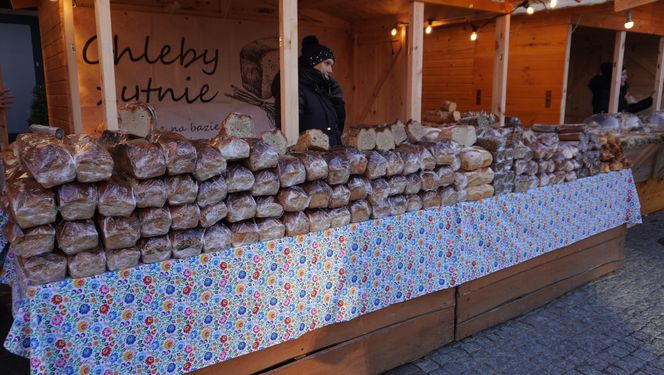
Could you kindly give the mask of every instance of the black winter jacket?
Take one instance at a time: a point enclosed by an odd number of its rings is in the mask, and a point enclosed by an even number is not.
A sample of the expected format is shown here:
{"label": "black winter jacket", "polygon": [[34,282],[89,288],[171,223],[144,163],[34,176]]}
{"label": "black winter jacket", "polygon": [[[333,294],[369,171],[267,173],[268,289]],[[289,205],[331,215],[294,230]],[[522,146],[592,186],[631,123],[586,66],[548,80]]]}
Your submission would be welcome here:
{"label": "black winter jacket", "polygon": [[[331,78],[327,79],[316,69],[300,65],[298,86],[299,96],[299,133],[312,129],[319,129],[329,136],[330,146],[341,145],[341,136],[345,122],[345,104],[343,100],[343,92],[338,82]],[[280,129],[280,77],[278,73],[272,84],[272,93],[275,98],[276,111],[275,116],[275,125]]]}
{"label": "black winter jacket", "polygon": [[[593,114],[600,113],[608,113],[608,109],[610,97],[611,83],[611,78],[603,75],[596,75],[591,80],[588,85],[593,94],[592,100],[593,110]],[[648,97],[632,104],[628,103],[625,97],[628,90],[628,85],[626,84],[621,86],[619,96],[618,112],[622,112],[637,113],[650,107],[653,103],[652,97]]]}

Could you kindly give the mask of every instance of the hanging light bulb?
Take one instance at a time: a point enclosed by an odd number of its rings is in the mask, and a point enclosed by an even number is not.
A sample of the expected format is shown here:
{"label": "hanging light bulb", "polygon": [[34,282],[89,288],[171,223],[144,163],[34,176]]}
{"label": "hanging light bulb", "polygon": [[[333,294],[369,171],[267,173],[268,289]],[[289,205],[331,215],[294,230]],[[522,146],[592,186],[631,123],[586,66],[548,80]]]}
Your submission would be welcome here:
{"label": "hanging light bulb", "polygon": [[551,7],[549,8],[555,8],[557,6],[558,0],[550,0],[549,6]]}
{"label": "hanging light bulb", "polygon": [[397,34],[398,32],[396,24],[391,30],[390,35],[391,33],[391,36],[395,37]]}
{"label": "hanging light bulb", "polygon": [[634,26],[634,22],[632,18],[632,13],[631,9],[627,11],[626,18],[626,23],[625,21],[624,26],[626,29],[630,29]]}
{"label": "hanging light bulb", "polygon": [[535,10],[534,9],[530,3],[527,3],[527,7],[526,10],[527,14],[531,15],[534,14]]}
{"label": "hanging light bulb", "polygon": [[425,33],[427,34],[431,34],[432,30],[432,22],[433,21],[429,20],[427,21],[427,25],[425,29]]}
{"label": "hanging light bulb", "polygon": [[477,32],[477,28],[476,26],[472,26],[472,32],[470,36],[470,40],[472,41],[476,41],[478,36]]}

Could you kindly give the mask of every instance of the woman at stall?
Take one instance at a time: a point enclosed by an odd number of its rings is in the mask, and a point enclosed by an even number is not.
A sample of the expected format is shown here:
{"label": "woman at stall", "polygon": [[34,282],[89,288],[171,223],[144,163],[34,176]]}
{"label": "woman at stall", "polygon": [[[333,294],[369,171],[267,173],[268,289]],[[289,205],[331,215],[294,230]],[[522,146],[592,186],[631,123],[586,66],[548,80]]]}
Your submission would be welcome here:
{"label": "woman at stall", "polygon": [[[329,136],[330,146],[340,145],[345,119],[345,104],[343,98],[343,92],[338,82],[331,77],[336,57],[331,49],[321,44],[315,36],[310,35],[303,38],[298,70],[299,122],[299,133],[312,129],[319,129]],[[275,98],[276,111],[275,116],[275,125],[280,129],[280,77],[278,73],[272,83],[272,93]]]}
{"label": "woman at stall", "polygon": [[[614,65],[610,62],[605,62],[600,65],[600,73],[593,77],[590,81],[588,85],[593,94],[592,98],[593,114],[600,113],[608,113],[609,102],[610,98],[612,71]],[[638,101],[629,92],[628,75],[626,67],[622,69],[618,108],[618,112],[622,112],[637,113],[646,109],[653,105],[653,101],[652,94],[648,97]]]}

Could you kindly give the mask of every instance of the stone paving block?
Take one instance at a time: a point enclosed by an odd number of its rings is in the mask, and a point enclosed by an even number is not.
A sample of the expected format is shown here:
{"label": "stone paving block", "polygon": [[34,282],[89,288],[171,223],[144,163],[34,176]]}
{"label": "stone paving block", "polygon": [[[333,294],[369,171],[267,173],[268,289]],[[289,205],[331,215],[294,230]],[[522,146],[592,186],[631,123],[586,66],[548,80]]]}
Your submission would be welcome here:
{"label": "stone paving block", "polygon": [[612,375],[621,375],[628,374],[630,373],[621,368],[614,366],[609,366],[609,367],[605,369],[605,372]]}
{"label": "stone paving block", "polygon": [[428,373],[440,367],[436,362],[430,359],[424,358],[415,362],[414,361],[414,365],[418,367],[421,370]]}
{"label": "stone paving block", "polygon": [[385,373],[387,375],[423,375],[428,373],[421,370],[421,369],[411,363],[409,363],[393,369]]}

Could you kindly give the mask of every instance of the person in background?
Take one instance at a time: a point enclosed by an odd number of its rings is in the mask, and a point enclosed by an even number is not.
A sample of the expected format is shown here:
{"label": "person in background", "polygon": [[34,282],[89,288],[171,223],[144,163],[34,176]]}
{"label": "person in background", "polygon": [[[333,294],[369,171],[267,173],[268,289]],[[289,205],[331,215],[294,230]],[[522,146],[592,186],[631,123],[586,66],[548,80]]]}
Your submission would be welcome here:
{"label": "person in background", "polygon": [[[310,35],[303,38],[298,67],[299,129],[300,133],[310,129],[318,129],[329,136],[330,146],[341,145],[341,141],[346,115],[342,89],[337,81],[332,78],[333,67],[336,59],[332,50],[321,44],[315,36]],[[272,93],[275,98],[275,125],[280,129],[280,76],[278,72],[272,83]]]}
{"label": "person in background", "polygon": [[9,90],[7,89],[0,89],[0,110],[5,110],[9,108],[13,103],[14,96],[9,95]]}
{"label": "person in background", "polygon": [[[592,78],[588,85],[593,94],[592,100],[593,114],[600,113],[608,113],[611,85],[611,79],[613,64],[610,62],[605,62],[600,65],[600,73]],[[618,112],[638,113],[652,106],[653,102],[652,94],[647,98],[637,101],[628,91],[629,87],[627,69],[623,68],[621,79],[621,84],[619,96]]]}

